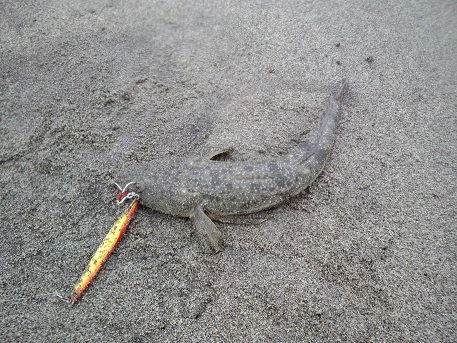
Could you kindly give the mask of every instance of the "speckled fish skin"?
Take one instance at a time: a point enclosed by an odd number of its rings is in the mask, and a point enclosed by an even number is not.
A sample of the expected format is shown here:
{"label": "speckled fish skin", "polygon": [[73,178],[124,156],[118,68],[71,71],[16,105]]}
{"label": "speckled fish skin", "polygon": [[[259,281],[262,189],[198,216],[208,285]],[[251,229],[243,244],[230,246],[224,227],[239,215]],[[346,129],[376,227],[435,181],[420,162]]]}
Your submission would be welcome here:
{"label": "speckled fish skin", "polygon": [[140,163],[131,167],[124,175],[124,181],[135,181],[141,194],[140,204],[164,213],[191,218],[198,233],[211,252],[221,251],[220,233],[207,215],[214,219],[226,216],[249,214],[270,208],[299,193],[309,186],[321,172],[330,154],[334,139],[338,107],[347,87],[347,80],[343,79],[334,94],[330,96],[324,107],[319,124],[304,142],[282,157],[238,162],[217,161],[202,157]]}

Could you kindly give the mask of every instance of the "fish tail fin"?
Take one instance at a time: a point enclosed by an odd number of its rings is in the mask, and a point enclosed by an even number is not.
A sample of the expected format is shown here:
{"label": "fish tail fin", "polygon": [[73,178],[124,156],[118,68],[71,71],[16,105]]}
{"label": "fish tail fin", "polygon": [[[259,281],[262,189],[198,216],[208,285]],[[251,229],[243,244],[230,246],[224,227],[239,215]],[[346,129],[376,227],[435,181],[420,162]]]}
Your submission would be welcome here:
{"label": "fish tail fin", "polygon": [[324,105],[319,121],[314,130],[310,132],[309,137],[296,148],[291,151],[287,156],[288,159],[294,163],[304,164],[312,157],[315,164],[319,166],[319,170],[323,166],[329,154],[333,144],[334,135],[339,105],[346,91],[348,82],[346,78],[343,78],[339,84],[335,92],[329,98]]}
{"label": "fish tail fin", "polygon": [[336,99],[334,100],[340,101],[343,97],[346,91],[348,86],[348,82],[347,78],[343,78],[338,86],[337,90],[334,94],[333,97]]}

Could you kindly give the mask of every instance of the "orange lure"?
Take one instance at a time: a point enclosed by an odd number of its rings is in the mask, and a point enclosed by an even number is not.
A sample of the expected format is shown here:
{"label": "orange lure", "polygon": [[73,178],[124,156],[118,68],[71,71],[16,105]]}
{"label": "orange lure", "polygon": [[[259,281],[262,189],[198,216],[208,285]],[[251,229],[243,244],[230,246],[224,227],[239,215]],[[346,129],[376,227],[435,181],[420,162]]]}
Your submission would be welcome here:
{"label": "orange lure", "polygon": [[94,254],[81,277],[78,283],[75,287],[70,298],[71,302],[74,303],[79,300],[85,290],[107,260],[122,237],[126,230],[138,206],[138,202],[136,199],[132,204],[129,209],[124,212],[121,217],[117,220],[100,245]]}

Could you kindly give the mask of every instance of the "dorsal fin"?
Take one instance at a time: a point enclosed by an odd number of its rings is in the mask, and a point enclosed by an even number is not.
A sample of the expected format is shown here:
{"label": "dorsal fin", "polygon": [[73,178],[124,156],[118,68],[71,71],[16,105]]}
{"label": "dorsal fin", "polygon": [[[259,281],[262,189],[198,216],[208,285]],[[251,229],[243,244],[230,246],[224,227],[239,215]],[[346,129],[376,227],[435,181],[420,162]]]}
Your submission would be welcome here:
{"label": "dorsal fin", "polygon": [[220,149],[215,151],[214,151],[204,157],[205,161],[206,160],[223,161],[227,159],[231,153],[232,153],[233,149]]}

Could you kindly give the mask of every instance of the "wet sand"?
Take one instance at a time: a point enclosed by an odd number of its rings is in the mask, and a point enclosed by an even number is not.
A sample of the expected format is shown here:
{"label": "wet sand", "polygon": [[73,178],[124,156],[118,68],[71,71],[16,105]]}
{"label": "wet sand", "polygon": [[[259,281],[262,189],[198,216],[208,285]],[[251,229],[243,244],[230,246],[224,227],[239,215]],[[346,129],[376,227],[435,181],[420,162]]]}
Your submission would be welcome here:
{"label": "wet sand", "polygon": [[[0,17],[0,184],[2,191],[0,254],[2,265],[0,296],[0,335],[2,341],[69,341],[222,342],[387,341],[456,342],[456,214],[457,6],[451,1],[388,2],[383,5],[369,1],[287,1],[269,4],[238,2],[116,2],[94,1],[87,3],[54,0],[39,5],[4,0]],[[349,79],[349,90],[341,109],[336,142],[329,164],[310,189],[276,209],[260,214],[269,219],[259,225],[218,223],[227,248],[217,255],[202,254],[189,220],[167,216],[141,206],[126,235],[79,303],[70,307],[68,297],[96,248],[123,209],[116,205],[115,170],[121,165],[162,158],[205,155],[219,148],[234,148],[233,159],[260,159],[281,154],[302,139],[318,119],[321,104],[342,77]]]}

